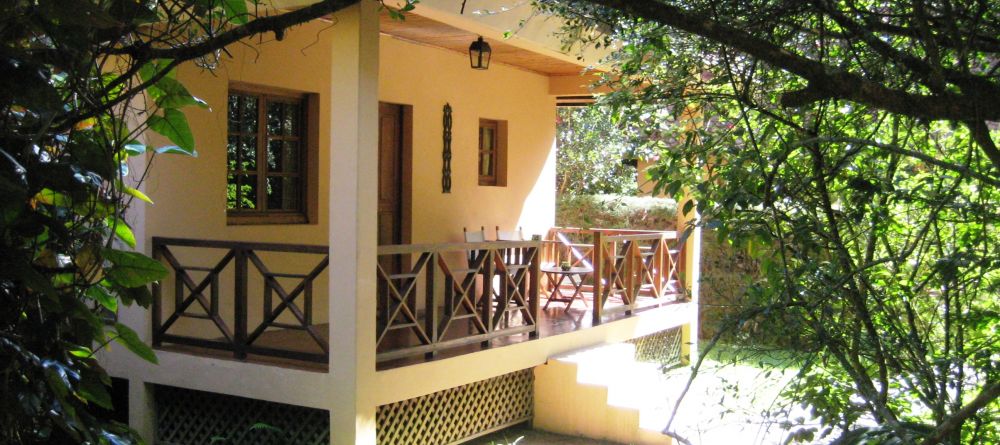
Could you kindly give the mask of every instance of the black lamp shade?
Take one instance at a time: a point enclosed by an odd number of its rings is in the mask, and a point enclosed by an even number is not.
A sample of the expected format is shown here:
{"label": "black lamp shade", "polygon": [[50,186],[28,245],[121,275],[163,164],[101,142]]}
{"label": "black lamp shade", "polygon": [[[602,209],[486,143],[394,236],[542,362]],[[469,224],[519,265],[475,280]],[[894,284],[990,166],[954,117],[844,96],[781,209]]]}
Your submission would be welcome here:
{"label": "black lamp shade", "polygon": [[491,54],[491,49],[489,44],[480,36],[477,40],[472,43],[469,48],[470,64],[472,69],[486,70],[489,66]]}

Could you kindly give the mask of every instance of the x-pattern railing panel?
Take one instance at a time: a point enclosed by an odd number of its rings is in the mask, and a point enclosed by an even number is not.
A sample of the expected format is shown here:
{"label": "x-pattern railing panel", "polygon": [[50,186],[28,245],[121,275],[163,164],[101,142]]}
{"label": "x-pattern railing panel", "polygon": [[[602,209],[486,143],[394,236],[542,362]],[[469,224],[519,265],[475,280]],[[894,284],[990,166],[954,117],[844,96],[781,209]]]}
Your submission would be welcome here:
{"label": "x-pattern railing panel", "polygon": [[[532,337],[536,336],[538,263],[541,242],[536,241],[496,242],[379,246],[378,285],[378,305],[385,314],[380,316],[378,324],[377,353],[380,361],[421,354],[431,356],[444,349],[478,343],[487,347],[494,338],[527,332]],[[413,264],[397,274],[388,273],[381,264],[408,264],[407,258],[417,258]],[[513,327],[503,322],[514,311],[520,312],[522,324]]]}
{"label": "x-pattern railing panel", "polygon": [[[513,309],[519,312],[527,325],[534,325],[536,321],[535,316],[529,309],[529,298],[526,294],[529,288],[528,283],[529,272],[527,267],[519,267],[515,265],[507,264],[498,257],[495,262],[497,274],[501,279],[500,289],[496,306],[499,310],[493,315],[493,325],[498,326],[502,317],[508,317],[511,308],[511,303],[515,303]],[[529,253],[525,253],[520,266],[528,265],[536,261],[539,254],[537,250]]]}
{"label": "x-pattern railing panel", "polygon": [[[443,318],[438,329],[439,338],[444,336],[454,321],[466,318],[470,319],[474,330],[481,335],[489,332],[489,328],[478,315],[477,303],[480,299],[476,292],[477,276],[486,273],[484,267],[490,258],[489,252],[484,252],[480,255],[475,255],[470,268],[461,271],[456,274],[443,258],[439,254],[438,265],[444,274],[446,281]],[[464,314],[460,311],[464,309]]]}
{"label": "x-pattern railing panel", "polygon": [[[229,250],[212,268],[191,267],[182,265],[168,247],[164,246],[157,252],[175,272],[175,305],[174,312],[162,325],[161,331],[165,332],[181,318],[186,317],[203,318],[194,314],[190,314],[186,311],[194,302],[198,302],[206,313],[205,317],[211,320],[216,327],[227,341],[233,341],[234,335],[218,312],[218,276],[230,263],[235,256],[235,251]],[[196,284],[188,272],[190,270],[200,270],[208,273],[202,281]],[[211,300],[207,302],[203,293],[205,289],[211,287]]]}
{"label": "x-pattern railing panel", "polygon": [[[162,283],[154,283],[153,342],[155,346],[170,343],[229,350],[238,358],[245,358],[249,353],[321,362],[326,362],[329,351],[329,343],[325,335],[313,321],[313,283],[329,266],[328,247],[320,246],[153,237],[153,256],[165,263],[174,276],[175,300],[173,310],[163,322]],[[265,332],[275,328],[304,330],[322,353],[307,352],[297,349],[260,345]],[[273,272],[259,252],[266,252],[284,259],[291,255],[321,256],[320,260],[306,273]],[[204,333],[177,328],[177,321],[182,318],[209,318],[220,334],[222,338],[207,338]],[[213,251],[224,250],[222,258],[211,267],[185,265],[178,259],[174,249],[190,249],[202,263]],[[259,301],[263,304],[260,314],[261,322],[251,331],[248,326],[250,304],[258,301],[258,294],[250,295],[251,281],[262,283],[253,290],[262,289]],[[223,271],[231,271],[232,291],[224,293],[220,281]],[[220,307],[220,301],[224,296],[231,309],[232,329]],[[191,275],[192,271],[204,272],[206,276],[198,283]],[[280,316],[290,313],[294,323],[278,322]],[[290,292],[281,281],[299,280]],[[204,315],[188,311],[196,303],[205,311]],[[275,294],[278,299],[277,305],[272,304]]]}
{"label": "x-pattern railing panel", "polygon": [[[312,322],[312,285],[315,279],[328,267],[329,261],[328,257],[324,257],[309,273],[304,275],[294,274],[277,274],[270,271],[254,250],[247,250],[247,257],[264,279],[265,289],[264,318],[258,326],[248,337],[246,343],[251,346],[268,328],[277,326],[276,321],[285,310],[291,313],[299,324],[298,326],[283,324],[279,327],[296,328],[306,331],[316,343],[325,353],[329,353],[329,345],[327,340]],[[301,280],[291,292],[287,292],[277,279],[282,276]],[[300,308],[295,301],[299,295],[305,295],[305,309]],[[277,294],[281,301],[277,307],[272,308],[272,292]]]}
{"label": "x-pattern railing panel", "polygon": [[[376,344],[380,346],[389,332],[395,329],[410,329],[417,337],[421,344],[432,344],[431,336],[423,329],[417,315],[417,310],[412,305],[417,287],[417,277],[424,272],[434,255],[430,253],[425,253],[420,256],[413,269],[407,276],[398,276],[387,273],[381,265],[377,265],[378,275],[381,284],[385,286],[387,299],[386,306],[388,314],[384,326],[379,333]],[[397,285],[395,281],[400,281],[402,286]],[[402,320],[396,320],[402,315]]]}
{"label": "x-pattern railing panel", "polygon": [[683,297],[685,291],[681,279],[683,271],[683,246],[679,244],[677,232],[665,231],[610,229],[589,229],[557,227],[551,229],[546,237],[545,257],[540,261],[545,264],[558,264],[564,261],[569,262],[571,266],[591,266],[594,271],[587,283],[595,300],[593,307],[593,319],[595,324],[599,324],[606,304],[613,295],[622,302],[613,308],[630,312],[640,305],[639,296],[648,296],[657,301],[668,295]]}

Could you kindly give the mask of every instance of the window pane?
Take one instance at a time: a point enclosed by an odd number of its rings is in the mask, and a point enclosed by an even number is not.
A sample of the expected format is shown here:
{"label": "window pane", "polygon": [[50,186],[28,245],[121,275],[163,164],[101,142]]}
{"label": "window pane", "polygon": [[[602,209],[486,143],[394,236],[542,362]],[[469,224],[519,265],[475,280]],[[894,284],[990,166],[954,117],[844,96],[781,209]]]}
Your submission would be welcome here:
{"label": "window pane", "polygon": [[493,176],[493,166],[491,153],[487,152],[480,152],[480,158],[479,162],[480,168],[479,176]]}
{"label": "window pane", "polygon": [[299,105],[295,104],[285,104],[283,130],[283,134],[287,136],[295,136],[299,134],[299,125],[300,113],[301,113]]}
{"label": "window pane", "polygon": [[255,209],[258,207],[257,198],[257,175],[238,175],[238,209]]}
{"label": "window pane", "polygon": [[239,124],[240,116],[240,95],[230,95],[228,102],[228,131],[231,133],[238,133],[240,130]]}
{"label": "window pane", "polygon": [[245,133],[253,134],[257,132],[258,128],[257,119],[258,121],[258,100],[256,97],[248,96],[244,96],[241,98],[243,114],[242,115],[242,131]]}
{"label": "window pane", "polygon": [[284,169],[285,172],[299,172],[299,160],[300,158],[299,143],[295,141],[285,141],[283,145],[283,151],[282,153]]}
{"label": "window pane", "polygon": [[235,209],[237,205],[237,191],[238,185],[236,180],[236,176],[231,174],[227,176],[227,198],[226,205],[227,209]]}
{"label": "window pane", "polygon": [[269,102],[267,108],[267,131],[269,135],[278,135],[282,134],[281,127],[284,109],[284,104],[277,102]]}
{"label": "window pane", "polygon": [[227,167],[229,170],[233,170],[237,169],[238,161],[238,148],[240,144],[240,138],[237,136],[229,136],[227,146]]}
{"label": "window pane", "polygon": [[278,171],[282,171],[283,162],[282,161],[282,140],[270,139],[268,143],[267,160],[269,171],[277,172]]}
{"label": "window pane", "polygon": [[494,144],[495,138],[495,134],[493,129],[488,127],[481,127],[480,130],[480,151],[492,151]]}
{"label": "window pane", "polygon": [[300,179],[296,177],[279,177],[273,176],[267,178],[267,196],[268,208],[274,210],[295,210],[299,209],[299,201]]}
{"label": "window pane", "polygon": [[258,167],[256,165],[257,155],[257,138],[252,136],[242,138],[239,163],[241,170],[254,170]]}
{"label": "window pane", "polygon": [[299,166],[299,143],[296,141],[284,141],[273,139],[268,143],[268,169],[272,172],[298,172]]}

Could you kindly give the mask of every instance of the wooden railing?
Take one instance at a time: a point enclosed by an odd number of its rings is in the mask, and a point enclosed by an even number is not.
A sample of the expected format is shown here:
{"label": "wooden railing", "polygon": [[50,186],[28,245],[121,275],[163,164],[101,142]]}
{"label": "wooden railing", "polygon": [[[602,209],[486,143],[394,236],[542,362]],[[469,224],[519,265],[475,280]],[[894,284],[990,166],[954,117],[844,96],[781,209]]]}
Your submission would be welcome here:
{"label": "wooden railing", "polygon": [[[251,354],[288,358],[326,363],[329,351],[326,329],[313,323],[313,283],[324,273],[329,263],[327,246],[237,242],[153,237],[153,257],[165,263],[173,278],[172,283],[166,280],[174,295],[170,314],[164,314],[163,283],[153,285],[153,343],[155,347],[167,343],[225,350],[242,359]],[[315,344],[305,349],[260,345],[262,336],[273,328],[305,331]],[[293,264],[302,270],[280,272],[272,271],[268,264],[286,266]],[[251,328],[248,324],[251,318],[250,305],[259,302],[260,312],[253,312],[253,319],[260,322]],[[182,320],[203,320],[198,324],[180,325]],[[203,265],[183,264],[179,256]],[[206,331],[204,321],[210,326]]]}
{"label": "wooden railing", "polygon": [[554,264],[568,262],[573,266],[584,266],[592,268],[594,272],[588,281],[593,300],[593,324],[600,324],[602,315],[622,311],[631,314],[633,310],[645,305],[652,305],[686,299],[683,281],[683,248],[680,244],[676,232],[635,230],[562,228],[557,227],[550,230],[546,238],[542,262]]}
{"label": "wooden railing", "polygon": [[487,348],[491,339],[526,333],[531,337],[537,337],[538,303],[538,287],[541,247],[541,241],[517,241],[379,246],[377,273],[377,361],[383,361],[423,354],[428,358],[445,349],[477,344]]}

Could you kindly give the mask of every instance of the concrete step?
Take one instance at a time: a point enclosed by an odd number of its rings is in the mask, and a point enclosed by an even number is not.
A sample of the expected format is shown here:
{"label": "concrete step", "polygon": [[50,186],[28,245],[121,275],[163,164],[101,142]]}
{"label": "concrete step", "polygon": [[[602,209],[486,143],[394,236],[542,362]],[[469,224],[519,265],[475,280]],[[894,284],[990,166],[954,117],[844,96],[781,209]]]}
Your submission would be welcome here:
{"label": "concrete step", "polygon": [[597,347],[553,357],[544,365],[535,368],[535,402],[534,427],[542,430],[628,444],[672,444],[671,439],[660,432],[667,419],[663,415],[663,408],[672,405],[667,398],[668,391],[657,365],[634,361],[635,345],[624,343]]}

